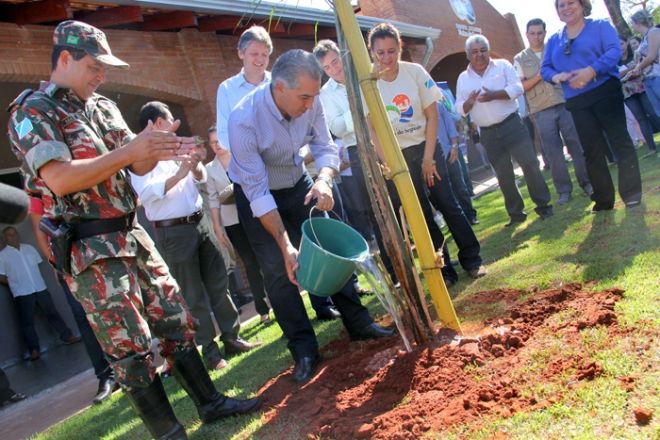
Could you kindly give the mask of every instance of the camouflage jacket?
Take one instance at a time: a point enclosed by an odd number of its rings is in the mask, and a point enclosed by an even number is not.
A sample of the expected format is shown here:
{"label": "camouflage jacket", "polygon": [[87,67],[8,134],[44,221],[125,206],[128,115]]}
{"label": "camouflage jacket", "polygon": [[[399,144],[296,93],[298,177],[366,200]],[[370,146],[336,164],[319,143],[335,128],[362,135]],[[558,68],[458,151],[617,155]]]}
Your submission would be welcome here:
{"label": "camouflage jacket", "polygon": [[[42,82],[38,91],[31,93],[24,91],[10,106],[8,133],[13,151],[22,162],[27,191],[42,198],[44,205],[44,216],[59,221],[74,223],[86,220],[106,219],[124,216],[135,211],[138,200],[130,184],[127,172],[123,169],[97,185],[87,189],[61,197],[51,192],[39,176],[39,169],[51,160],[66,161],[94,158],[120,148],[134,137],[114,103],[101,95],[95,94],[86,102],[82,102],[73,92],[48,82]],[[72,267],[74,275],[82,271],[95,260],[111,257],[135,256],[138,241],[148,240],[144,231],[138,228],[132,231],[109,233],[76,241],[72,248]]]}

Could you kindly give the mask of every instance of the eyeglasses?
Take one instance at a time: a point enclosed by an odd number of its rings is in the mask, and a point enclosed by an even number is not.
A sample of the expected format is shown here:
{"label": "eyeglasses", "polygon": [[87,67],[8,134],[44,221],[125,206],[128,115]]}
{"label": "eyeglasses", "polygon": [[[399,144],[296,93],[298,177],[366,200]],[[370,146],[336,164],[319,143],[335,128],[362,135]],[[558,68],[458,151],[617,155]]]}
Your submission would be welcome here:
{"label": "eyeglasses", "polygon": [[571,39],[567,38],[565,43],[564,46],[564,55],[568,56],[572,54],[572,44],[574,40],[575,39]]}

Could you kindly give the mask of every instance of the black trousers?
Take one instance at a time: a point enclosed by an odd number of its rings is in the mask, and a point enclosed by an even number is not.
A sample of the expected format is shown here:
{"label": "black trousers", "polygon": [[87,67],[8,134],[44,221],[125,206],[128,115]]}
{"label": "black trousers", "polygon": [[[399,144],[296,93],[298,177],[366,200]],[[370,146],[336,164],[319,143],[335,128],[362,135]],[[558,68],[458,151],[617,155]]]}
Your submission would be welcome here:
{"label": "black trousers", "polygon": [[634,146],[627,130],[622,89],[619,79],[612,78],[599,87],[569,99],[566,103],[566,107],[572,114],[584,151],[588,175],[594,190],[592,198],[598,208],[612,209],[615,199],[614,185],[606,162],[606,151],[609,144],[618,160],[619,193],[624,202],[635,202],[641,200],[642,185],[638,161]]}
{"label": "black trousers", "polygon": [[[240,221],[243,226],[263,272],[266,290],[279,325],[288,341],[288,347],[294,359],[298,360],[304,356],[314,356],[318,354],[318,343],[313,329],[306,312],[298,287],[289,281],[281,252],[277,243],[258,218],[254,217],[249,203],[240,185],[235,184],[235,195]],[[305,174],[292,188],[270,190],[292,244],[298,248],[301,238],[301,225],[309,216],[310,207],[303,204],[305,196],[313,184],[309,175]],[[341,290],[330,298],[341,314],[343,323],[349,333],[357,332],[373,322],[367,310],[361,303],[352,281],[350,279]],[[317,210],[315,214],[322,215]]]}
{"label": "black trousers", "polygon": [[[425,143],[420,144],[408,147],[402,150],[403,155],[409,170],[411,179],[421,206],[422,211],[435,249],[443,249],[445,265],[441,270],[444,278],[453,282],[458,281],[458,275],[451,262],[449,251],[446,245],[444,236],[438,225],[435,223],[427,186],[424,180],[421,169]],[[390,197],[395,211],[398,215],[401,202],[396,187],[392,181],[387,181]],[[436,148],[442,148],[438,144]]]}
{"label": "black trousers", "polygon": [[268,313],[270,309],[267,303],[265,302],[266,294],[264,287],[262,272],[255,255],[249,243],[248,238],[241,224],[239,223],[234,225],[225,226],[226,233],[244,265],[246,270],[249,286],[254,298],[255,308],[260,315],[264,315]]}

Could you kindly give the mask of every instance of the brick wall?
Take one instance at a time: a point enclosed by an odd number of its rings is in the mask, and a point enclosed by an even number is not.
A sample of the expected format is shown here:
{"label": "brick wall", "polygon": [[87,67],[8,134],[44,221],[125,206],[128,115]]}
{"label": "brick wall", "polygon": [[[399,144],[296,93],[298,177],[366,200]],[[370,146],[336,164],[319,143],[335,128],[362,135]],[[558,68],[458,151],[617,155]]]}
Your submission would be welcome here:
{"label": "brick wall", "polygon": [[[119,93],[130,93],[180,104],[184,109],[186,118],[193,132],[204,135],[208,127],[215,122],[215,99],[217,87],[221,81],[237,73],[242,67],[236,53],[237,37],[200,32],[195,29],[185,29],[180,32],[143,32],[111,29],[106,31],[113,53],[132,65],[129,70],[110,69],[103,90]],[[49,77],[53,26],[28,26],[20,27],[11,23],[0,23],[0,82],[30,83],[34,84]],[[311,50],[313,42],[289,39],[274,39],[275,49],[271,63],[280,52],[296,47]]]}

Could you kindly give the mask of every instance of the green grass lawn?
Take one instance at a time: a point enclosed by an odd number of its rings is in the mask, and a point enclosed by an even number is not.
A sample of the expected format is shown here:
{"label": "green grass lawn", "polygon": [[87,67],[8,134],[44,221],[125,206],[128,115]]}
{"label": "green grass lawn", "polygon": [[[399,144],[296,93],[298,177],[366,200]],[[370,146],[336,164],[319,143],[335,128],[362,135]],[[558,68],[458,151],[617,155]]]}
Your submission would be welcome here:
{"label": "green grass lawn", "polygon": [[[627,336],[619,341],[608,340],[597,328],[584,331],[582,337],[591,354],[604,367],[604,374],[595,380],[565,391],[560,400],[544,410],[517,414],[510,418],[483,420],[479,426],[458,426],[448,433],[429,434],[429,438],[489,438],[504,433],[504,438],[539,439],[660,438],[660,343],[660,269],[660,158],[640,158],[644,189],[643,206],[627,210],[619,200],[614,211],[593,215],[586,213],[591,205],[587,198],[576,193],[568,205],[555,207],[555,217],[542,221],[534,213],[526,189],[522,189],[529,215],[527,222],[508,230],[502,227],[508,221],[500,191],[487,194],[475,201],[481,223],[476,228],[488,273],[487,277],[474,281],[462,275],[460,282],[451,289],[460,318],[465,324],[501,314],[503,305],[495,304],[488,308],[471,309],[470,298],[475,292],[503,287],[529,289],[533,287],[546,288],[568,282],[593,283],[590,288],[597,290],[617,286],[626,290],[625,296],[616,306],[620,324],[630,329]],[[290,366],[291,359],[278,327],[274,325],[264,329],[257,323],[241,330],[244,337],[265,342],[257,349],[230,360],[227,369],[210,373],[218,388],[232,396],[250,397],[268,380]],[[93,407],[37,436],[38,439],[147,439],[148,434],[122,393],[116,393],[109,402]],[[261,438],[258,431],[263,424],[262,414],[240,417],[202,426],[199,422],[192,402],[173,379],[166,379],[166,389],[179,419],[186,426],[190,439]],[[313,322],[321,345],[339,336],[343,326],[337,322],[323,323]],[[631,414],[635,407],[646,407],[654,410],[654,419],[648,427],[637,427]],[[625,393],[617,383],[617,376],[641,374],[633,392]],[[374,313],[383,313],[373,296],[365,300]],[[548,335],[548,350],[560,349],[559,345]],[[648,348],[640,352],[639,346],[649,340]],[[533,374],[534,366],[529,364],[525,374]],[[536,358],[542,360],[545,353],[538,353]],[[554,191],[548,174],[548,183]]]}

